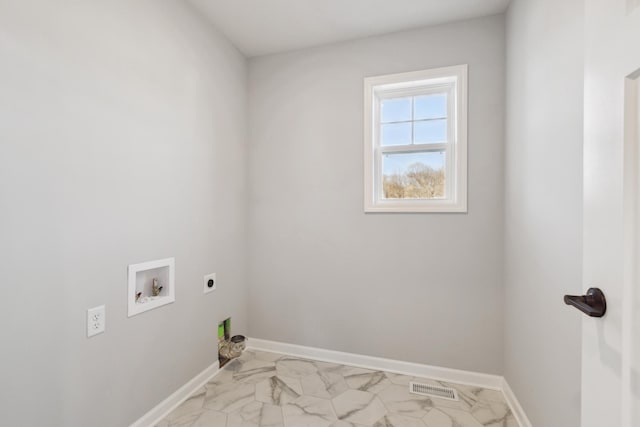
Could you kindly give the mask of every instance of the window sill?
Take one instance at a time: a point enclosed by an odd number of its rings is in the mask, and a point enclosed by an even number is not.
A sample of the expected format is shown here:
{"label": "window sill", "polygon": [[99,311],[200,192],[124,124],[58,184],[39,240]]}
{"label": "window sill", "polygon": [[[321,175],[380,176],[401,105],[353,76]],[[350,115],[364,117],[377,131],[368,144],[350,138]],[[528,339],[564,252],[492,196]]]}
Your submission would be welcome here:
{"label": "window sill", "polygon": [[466,204],[458,203],[454,203],[447,201],[443,201],[441,202],[430,203],[420,202],[413,203],[399,202],[379,202],[375,204],[369,204],[365,205],[364,210],[365,213],[467,213],[467,208]]}

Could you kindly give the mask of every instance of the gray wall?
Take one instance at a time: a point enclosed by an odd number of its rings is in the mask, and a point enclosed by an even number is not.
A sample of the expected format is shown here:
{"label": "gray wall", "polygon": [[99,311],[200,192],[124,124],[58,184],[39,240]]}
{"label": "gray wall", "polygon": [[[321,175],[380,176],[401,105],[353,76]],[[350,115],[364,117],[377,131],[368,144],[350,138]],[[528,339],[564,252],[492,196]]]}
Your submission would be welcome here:
{"label": "gray wall", "polygon": [[[113,426],[131,423],[215,360],[216,321],[233,314],[235,329],[257,337],[451,367],[505,374],[536,426],[579,426],[580,318],[561,304],[562,294],[581,292],[581,217],[582,1],[514,0],[507,17],[507,158],[503,159],[504,78],[504,16],[496,16],[254,59],[249,62],[249,109],[246,104],[247,64],[241,54],[179,0],[88,2],[0,1],[0,268],[3,278],[0,312],[1,371],[0,410],[7,425]],[[367,76],[459,64],[470,65],[469,214],[364,214],[362,210],[362,79]],[[169,256],[176,256],[176,303],[129,319],[126,315],[126,265]],[[86,339],[86,308],[107,305],[107,333]],[[219,290],[203,297],[202,274],[218,272]],[[251,135],[248,153],[245,145],[247,122]]]}
{"label": "gray wall", "polygon": [[583,59],[583,0],[556,1],[550,0],[513,0],[507,15],[507,99],[505,234],[505,284],[506,288],[505,347],[505,375],[534,425],[549,427],[566,427],[579,426],[580,403],[581,315],[564,305],[561,299],[565,293],[582,293],[581,275],[582,159]]}
{"label": "gray wall", "polygon": [[[503,289],[502,285],[503,207],[504,16],[495,16],[253,59],[249,63],[250,129],[249,158],[250,207],[249,216],[250,335],[260,338],[498,374],[503,368]],[[469,214],[363,214],[363,77],[452,65],[469,63]]]}
{"label": "gray wall", "polygon": [[[28,426],[127,426],[213,362],[216,357],[216,320],[233,314],[236,329],[246,331],[245,242],[245,198],[246,60],[180,0],[48,1],[0,1],[0,269],[2,277],[0,304],[0,379],[0,424]],[[176,260],[176,303],[127,319],[126,294],[127,264],[174,256]],[[106,303],[107,333],[86,339],[86,308]],[[202,296],[202,275],[218,272],[219,291]]]}

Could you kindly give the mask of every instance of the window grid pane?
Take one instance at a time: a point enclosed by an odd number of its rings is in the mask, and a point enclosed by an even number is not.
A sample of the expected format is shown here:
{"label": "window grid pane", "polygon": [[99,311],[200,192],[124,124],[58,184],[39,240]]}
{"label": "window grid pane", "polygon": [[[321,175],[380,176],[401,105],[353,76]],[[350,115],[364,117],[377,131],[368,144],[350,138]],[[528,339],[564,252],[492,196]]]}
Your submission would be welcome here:
{"label": "window grid pane", "polygon": [[415,112],[413,118],[414,120],[447,119],[448,98],[446,93],[440,93],[438,94],[433,94],[413,97],[414,110]]}
{"label": "window grid pane", "polygon": [[[380,110],[379,133],[381,146],[408,145],[415,145],[448,142],[447,121],[448,95],[444,93],[429,95],[423,95],[385,99],[380,102]],[[409,130],[409,136],[405,135]]]}
{"label": "window grid pane", "polygon": [[414,131],[412,140],[414,144],[425,144],[442,142],[446,142],[448,139],[447,124],[448,126],[447,119],[435,119],[431,120],[413,122]]}
{"label": "window grid pane", "polygon": [[390,123],[407,122],[413,120],[413,97],[403,97],[399,98],[393,98],[382,100],[380,104],[380,123]]}
{"label": "window grid pane", "polygon": [[381,146],[408,145],[412,144],[413,140],[412,134],[413,130],[412,122],[401,122],[399,123],[389,123],[381,124],[380,134],[381,136]]}

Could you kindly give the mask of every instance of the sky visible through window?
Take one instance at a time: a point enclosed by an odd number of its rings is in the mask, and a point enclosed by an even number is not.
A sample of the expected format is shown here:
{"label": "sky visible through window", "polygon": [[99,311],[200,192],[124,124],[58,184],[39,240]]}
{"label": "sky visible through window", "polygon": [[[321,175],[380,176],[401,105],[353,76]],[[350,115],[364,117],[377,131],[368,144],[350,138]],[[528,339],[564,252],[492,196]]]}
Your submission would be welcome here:
{"label": "sky visible through window", "polygon": [[[386,146],[425,144],[447,141],[447,97],[445,93],[433,95],[387,99],[381,101],[381,145]],[[436,170],[444,168],[445,162],[445,152],[419,152],[413,153],[383,154],[383,174],[388,175],[406,172],[409,166],[415,163],[421,163]],[[412,119],[414,122],[412,136]]]}

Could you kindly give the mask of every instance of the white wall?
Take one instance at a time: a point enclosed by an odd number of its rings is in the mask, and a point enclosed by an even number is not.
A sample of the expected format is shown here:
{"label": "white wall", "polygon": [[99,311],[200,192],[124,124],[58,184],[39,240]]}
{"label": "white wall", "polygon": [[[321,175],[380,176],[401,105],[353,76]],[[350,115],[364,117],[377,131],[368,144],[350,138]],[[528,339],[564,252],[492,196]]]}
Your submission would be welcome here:
{"label": "white wall", "polygon": [[505,375],[534,425],[549,427],[571,427],[580,425],[580,372],[581,314],[563,304],[563,294],[582,294],[586,287],[581,284],[582,153],[583,69],[583,1],[514,0],[507,14],[507,64],[505,260],[506,311],[505,324]]}
{"label": "white wall", "polygon": [[[236,331],[246,331],[245,246],[245,154],[246,60],[180,0],[49,1],[0,1],[0,269],[2,276],[0,303],[0,411],[3,425],[44,426],[127,426],[216,359],[216,321],[232,314]],[[176,303],[127,319],[126,294],[127,264],[173,256],[176,260]],[[106,334],[86,339],[86,308],[106,303]],[[215,271],[219,277],[218,292],[202,297],[202,275]]]}
{"label": "white wall", "polygon": [[[502,278],[503,208],[504,16],[496,16],[252,59],[249,63],[250,129],[249,163],[250,319],[252,336],[312,346],[493,373],[502,373],[503,339]],[[469,63],[469,214],[363,214],[363,77],[452,65]]]}

